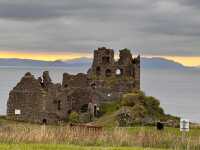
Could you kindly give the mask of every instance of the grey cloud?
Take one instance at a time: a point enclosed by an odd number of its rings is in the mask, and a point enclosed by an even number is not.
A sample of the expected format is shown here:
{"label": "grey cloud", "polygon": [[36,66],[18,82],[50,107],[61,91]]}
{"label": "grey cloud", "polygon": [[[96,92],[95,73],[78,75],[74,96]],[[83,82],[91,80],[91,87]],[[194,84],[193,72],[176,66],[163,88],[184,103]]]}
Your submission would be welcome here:
{"label": "grey cloud", "polygon": [[136,2],[128,0],[125,3],[121,1],[117,0],[113,1],[113,0],[108,1],[80,0],[73,1],[71,0],[43,0],[41,1],[37,0],[31,1],[21,0],[18,0],[14,1],[10,1],[12,2],[4,1],[0,1],[0,17],[6,19],[26,20],[31,21],[29,20],[45,19],[61,17],[94,17],[93,19],[95,19],[95,17],[105,18],[112,17],[115,13],[119,13],[128,11],[131,9],[137,10],[146,7],[142,2],[136,1]]}
{"label": "grey cloud", "polygon": [[147,55],[200,55],[199,45],[200,35],[199,27],[200,25],[200,13],[198,7],[200,3],[199,0],[114,0],[101,1],[89,0],[20,0],[10,1],[4,0],[0,0],[0,41],[1,49],[24,51],[47,51],[45,52],[58,51],[91,52],[95,48],[101,46],[106,46],[118,49],[125,47],[134,49],[136,53],[141,53]]}
{"label": "grey cloud", "polygon": [[197,9],[200,5],[200,1],[198,0],[179,0],[179,3],[187,6],[197,7]]}

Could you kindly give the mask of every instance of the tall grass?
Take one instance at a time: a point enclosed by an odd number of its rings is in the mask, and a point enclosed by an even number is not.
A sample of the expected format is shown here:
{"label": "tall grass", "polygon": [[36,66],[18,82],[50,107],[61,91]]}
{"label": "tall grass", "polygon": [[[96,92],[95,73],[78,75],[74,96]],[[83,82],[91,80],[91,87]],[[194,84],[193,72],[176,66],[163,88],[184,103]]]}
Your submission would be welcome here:
{"label": "tall grass", "polygon": [[53,127],[55,126],[37,126],[19,125],[15,124],[17,125],[8,126],[0,129],[0,143],[30,143],[53,144],[71,144],[89,146],[138,146],[158,148],[165,148],[181,150],[188,150],[195,149],[200,150],[200,134],[197,134],[195,130],[194,133],[185,133],[184,135],[180,133],[174,129],[168,129],[165,131],[157,131],[153,128],[144,127],[136,128],[116,128],[108,130],[95,130],[84,128],[79,127],[59,126]]}

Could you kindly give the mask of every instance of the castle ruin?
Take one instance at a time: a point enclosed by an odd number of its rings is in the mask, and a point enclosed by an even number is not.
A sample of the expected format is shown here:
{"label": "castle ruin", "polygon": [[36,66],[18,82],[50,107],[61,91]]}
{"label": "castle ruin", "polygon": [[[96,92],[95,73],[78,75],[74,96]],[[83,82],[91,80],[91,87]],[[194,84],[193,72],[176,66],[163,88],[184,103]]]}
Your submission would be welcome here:
{"label": "castle ruin", "polygon": [[94,51],[94,56],[93,63],[91,67],[86,74],[80,73],[76,75],[73,75],[66,73],[63,74],[63,79],[62,84],[53,84],[49,75],[48,71],[44,71],[43,76],[37,79],[29,72],[24,75],[19,83],[13,89],[9,94],[9,98],[7,104],[7,118],[13,120],[23,121],[37,123],[44,123],[53,124],[61,122],[67,120],[69,115],[72,111],[78,112],[83,119],[85,116],[91,118],[96,116],[100,110],[101,112],[100,107],[103,103],[107,103],[111,101],[118,100],[122,94],[130,92],[134,92],[140,90],[140,56],[133,58],[131,52],[127,49],[120,50],[119,60],[115,62],[114,55],[114,50],[103,47]]}

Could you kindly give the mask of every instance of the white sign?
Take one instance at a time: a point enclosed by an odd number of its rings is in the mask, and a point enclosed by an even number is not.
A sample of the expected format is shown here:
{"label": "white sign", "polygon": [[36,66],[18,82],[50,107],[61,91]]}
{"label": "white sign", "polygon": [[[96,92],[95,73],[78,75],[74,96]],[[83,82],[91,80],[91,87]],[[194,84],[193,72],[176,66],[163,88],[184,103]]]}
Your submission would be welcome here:
{"label": "white sign", "polygon": [[21,114],[21,110],[17,109],[15,109],[15,115],[20,115]]}
{"label": "white sign", "polygon": [[183,132],[189,132],[189,127],[190,123],[188,119],[181,119],[180,122],[180,131]]}

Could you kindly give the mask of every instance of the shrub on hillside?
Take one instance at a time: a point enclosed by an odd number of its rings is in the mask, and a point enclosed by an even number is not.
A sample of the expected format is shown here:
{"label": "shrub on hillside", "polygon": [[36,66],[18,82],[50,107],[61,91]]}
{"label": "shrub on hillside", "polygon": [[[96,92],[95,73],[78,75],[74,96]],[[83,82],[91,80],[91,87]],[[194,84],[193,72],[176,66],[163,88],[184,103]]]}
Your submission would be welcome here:
{"label": "shrub on hillside", "polygon": [[166,115],[163,110],[160,106],[160,101],[155,98],[151,96],[147,96],[142,92],[136,92],[134,93],[130,93],[124,94],[120,100],[121,101],[117,101],[105,104],[101,109],[103,113],[101,114],[111,115],[115,116],[115,119],[119,126],[131,126],[137,124],[141,124],[150,125],[154,124],[158,120],[166,122],[169,121],[175,123],[177,122],[175,117]]}
{"label": "shrub on hillside", "polygon": [[120,108],[120,104],[119,101],[113,101],[115,102],[106,103],[102,104],[101,109],[100,107],[101,111],[102,114],[115,112],[116,111]]}
{"label": "shrub on hillside", "polygon": [[70,113],[69,118],[69,122],[72,123],[79,123],[80,118],[79,120],[79,114],[78,113],[73,111],[73,112]]}
{"label": "shrub on hillside", "polygon": [[142,105],[137,104],[133,107],[132,108],[131,110],[134,117],[135,118],[144,118],[147,114],[148,113],[144,106]]}
{"label": "shrub on hillside", "polygon": [[154,118],[159,118],[163,116],[164,115],[164,111],[163,110],[160,106],[160,101],[155,98],[151,96],[147,96],[142,92],[139,92],[135,93],[130,93],[123,95],[123,96],[121,100],[121,106],[125,106],[132,107],[132,111],[134,116],[134,118],[143,118],[149,116],[153,117]]}
{"label": "shrub on hillside", "polygon": [[121,105],[124,106],[128,106],[132,107],[137,104],[143,104],[144,103],[145,95],[143,92],[138,92],[136,93],[132,93],[124,94],[121,101]]}
{"label": "shrub on hillside", "polygon": [[158,100],[155,98],[151,96],[149,96],[147,97],[146,95],[145,100],[145,106],[147,109],[149,114],[151,114],[153,116],[157,116],[157,117],[161,115],[164,115],[164,110],[160,107],[160,103],[159,100]]}

